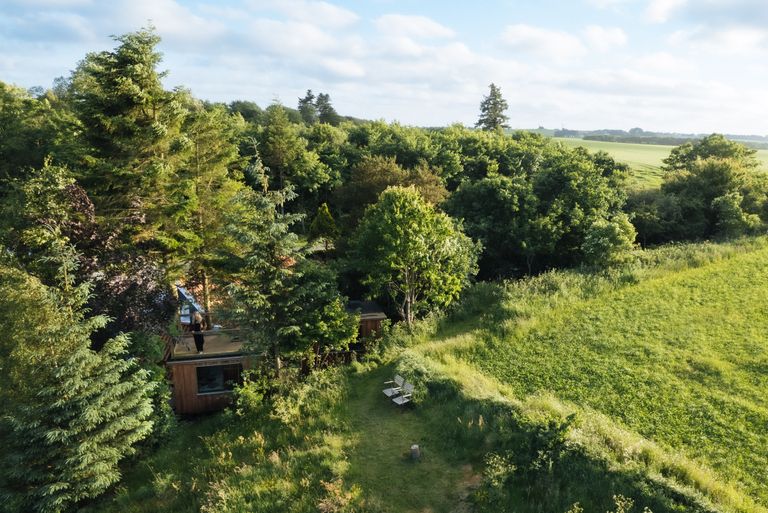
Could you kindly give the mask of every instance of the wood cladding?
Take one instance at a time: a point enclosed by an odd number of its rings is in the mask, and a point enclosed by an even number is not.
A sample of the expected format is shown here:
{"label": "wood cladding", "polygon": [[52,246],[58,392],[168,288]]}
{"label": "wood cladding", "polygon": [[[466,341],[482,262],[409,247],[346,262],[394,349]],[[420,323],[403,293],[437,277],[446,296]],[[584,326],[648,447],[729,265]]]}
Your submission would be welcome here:
{"label": "wood cladding", "polygon": [[238,356],[169,361],[166,363],[169,371],[173,388],[173,399],[175,412],[182,415],[203,413],[221,410],[232,402],[232,391],[227,391],[198,394],[197,371],[199,367],[234,365],[241,364],[244,370],[250,367],[250,362],[248,356],[238,355]]}

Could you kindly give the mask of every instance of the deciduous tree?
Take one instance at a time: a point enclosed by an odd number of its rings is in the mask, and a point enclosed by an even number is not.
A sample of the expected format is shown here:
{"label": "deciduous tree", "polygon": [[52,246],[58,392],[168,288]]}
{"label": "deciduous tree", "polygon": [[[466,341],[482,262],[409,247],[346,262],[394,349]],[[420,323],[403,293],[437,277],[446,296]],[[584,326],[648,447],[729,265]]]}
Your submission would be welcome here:
{"label": "deciduous tree", "polygon": [[353,238],[353,267],[364,275],[363,283],[370,288],[370,296],[387,295],[393,300],[402,318],[410,325],[416,316],[436,307],[446,306],[456,299],[470,277],[476,272],[477,244],[464,234],[454,220],[425,202],[414,187],[390,187],[381,194],[378,202],[368,208]]}

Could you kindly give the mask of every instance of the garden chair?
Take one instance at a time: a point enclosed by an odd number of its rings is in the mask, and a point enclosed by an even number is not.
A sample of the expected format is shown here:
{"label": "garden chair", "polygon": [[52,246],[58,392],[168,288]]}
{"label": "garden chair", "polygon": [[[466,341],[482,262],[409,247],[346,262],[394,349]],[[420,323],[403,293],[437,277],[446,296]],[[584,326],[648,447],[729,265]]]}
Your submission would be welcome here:
{"label": "garden chair", "polygon": [[401,406],[411,401],[412,394],[414,389],[414,385],[409,383],[405,383],[400,394],[393,398],[392,401],[399,406]]}
{"label": "garden chair", "polygon": [[394,380],[385,382],[384,385],[392,385],[382,391],[388,397],[394,397],[400,393],[405,382],[404,378],[399,375],[395,375]]}

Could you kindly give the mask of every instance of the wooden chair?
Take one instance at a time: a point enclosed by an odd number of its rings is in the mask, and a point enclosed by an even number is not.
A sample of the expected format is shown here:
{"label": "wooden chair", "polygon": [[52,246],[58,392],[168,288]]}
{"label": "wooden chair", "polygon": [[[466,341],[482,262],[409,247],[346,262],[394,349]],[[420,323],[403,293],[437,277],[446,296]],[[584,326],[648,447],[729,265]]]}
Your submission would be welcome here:
{"label": "wooden chair", "polygon": [[404,378],[399,375],[395,375],[394,380],[385,382],[384,385],[392,385],[382,391],[387,397],[392,398],[400,393],[405,382]]}
{"label": "wooden chair", "polygon": [[399,406],[401,406],[411,401],[412,394],[414,389],[414,385],[406,382],[402,388],[402,392],[391,400]]}

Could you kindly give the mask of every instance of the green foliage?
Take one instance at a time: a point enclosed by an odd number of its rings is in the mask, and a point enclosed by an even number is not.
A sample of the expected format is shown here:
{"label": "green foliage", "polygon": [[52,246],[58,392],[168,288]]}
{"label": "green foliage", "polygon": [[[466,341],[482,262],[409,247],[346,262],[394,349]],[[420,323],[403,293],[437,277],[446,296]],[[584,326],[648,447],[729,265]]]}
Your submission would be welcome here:
{"label": "green foliage", "polygon": [[334,126],[338,125],[340,123],[341,119],[332,104],[329,95],[325,93],[318,93],[315,104],[318,116],[318,121],[321,123],[325,123]]}
{"label": "green foliage", "polygon": [[729,140],[720,134],[712,134],[702,139],[686,143],[673,149],[668,157],[664,161],[664,171],[671,172],[689,170],[697,161],[710,159],[731,160],[738,162],[741,167],[751,169],[756,168],[759,164],[755,156],[757,152],[740,143]]}
{"label": "green foliage", "polygon": [[489,94],[484,97],[480,105],[480,116],[475,126],[485,130],[499,130],[502,128],[508,128],[507,122],[509,117],[504,114],[508,107],[508,103],[504,99],[499,88],[492,82],[489,86]]}
{"label": "green foliage", "polygon": [[89,54],[72,74],[70,88],[75,110],[83,125],[83,134],[88,144],[88,167],[80,171],[82,183],[86,186],[100,214],[107,213],[112,217],[120,219],[130,210],[133,215],[141,214],[145,208],[162,201],[162,184],[171,179],[171,174],[186,147],[181,142],[180,130],[186,113],[186,93],[182,91],[167,92],[163,89],[161,81],[165,74],[155,70],[162,57],[155,49],[161,38],[150,28],[114,38],[120,45],[113,50]]}
{"label": "green foliage", "polygon": [[0,352],[1,359],[0,394],[5,409],[0,420],[0,438],[4,448],[0,473],[0,491],[9,510],[51,512],[72,510],[78,502],[98,496],[119,480],[118,462],[135,451],[134,445],[152,431],[150,393],[152,386],[148,381],[148,374],[125,356],[128,340],[124,335],[108,341],[98,353],[90,349],[90,334],[105,325],[106,319],[99,317],[86,318],[81,307],[88,286],[73,287],[65,278],[62,295],[43,286],[39,281],[11,268],[3,267],[0,271],[0,317],[5,335]]}
{"label": "green foliage", "polygon": [[0,82],[0,179],[4,180],[29,178],[30,170],[43,167],[47,160],[56,165],[72,165],[78,163],[82,148],[78,133],[80,124],[71,111],[53,91],[48,91],[42,96],[35,98],[25,91],[10,85]]}
{"label": "green foliage", "polygon": [[[476,181],[463,183],[445,205],[449,213],[464,220],[468,234],[482,243],[485,249],[481,259],[481,276],[488,277],[516,275],[538,271],[549,267],[578,265],[584,258],[584,242],[594,223],[615,218],[624,200],[624,181],[627,168],[602,153],[592,155],[580,150],[570,151],[558,146],[544,146],[537,149],[537,159],[530,169],[516,171],[510,176],[495,174]],[[516,151],[526,152],[525,147]]]}
{"label": "green foliage", "polygon": [[625,214],[618,214],[614,219],[610,220],[601,219],[594,222],[587,231],[582,246],[585,264],[599,268],[604,268],[619,265],[626,262],[631,256],[630,252],[633,248],[636,235],[635,229]]}
{"label": "green foliage", "polygon": [[335,240],[339,235],[340,233],[333,218],[330,213],[327,203],[323,203],[319,208],[310,226],[309,233],[310,240],[325,239],[326,241],[326,250],[327,248],[327,242]]}
{"label": "green foliage", "polygon": [[316,206],[306,206],[307,201],[311,203],[316,195],[333,187],[339,180],[338,171],[330,168],[320,160],[318,154],[307,148],[307,140],[300,136],[298,127],[289,121],[286,110],[280,104],[274,104],[266,109],[265,126],[259,137],[259,148],[262,160],[270,176],[273,188],[280,190],[292,185],[298,195],[300,211],[311,212]]}
{"label": "green foliage", "polygon": [[249,328],[254,348],[270,350],[274,358],[275,370],[280,372],[282,353],[294,356],[344,348],[356,338],[358,319],[344,310],[344,302],[339,294],[332,271],[326,267],[306,259],[298,252],[297,237],[288,230],[297,216],[280,214],[280,207],[287,196],[283,193],[252,191],[241,196],[241,201],[250,206],[249,216],[235,219],[230,227],[235,238],[246,249],[233,271],[235,282],[229,287],[233,298],[233,313],[243,326]]}
{"label": "green foliage", "polygon": [[456,299],[475,270],[476,255],[479,247],[466,236],[450,217],[437,211],[423,200],[415,188],[391,187],[382,193],[378,203],[368,208],[355,235],[353,245],[353,267],[364,275],[363,283],[368,286],[373,297],[386,294],[394,301],[401,316],[409,325],[417,315],[437,307],[446,306]]}
{"label": "green foliage", "polygon": [[318,110],[315,104],[315,96],[309,88],[303,98],[299,98],[298,103],[298,110],[305,124],[312,125],[318,122]]}

